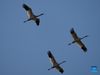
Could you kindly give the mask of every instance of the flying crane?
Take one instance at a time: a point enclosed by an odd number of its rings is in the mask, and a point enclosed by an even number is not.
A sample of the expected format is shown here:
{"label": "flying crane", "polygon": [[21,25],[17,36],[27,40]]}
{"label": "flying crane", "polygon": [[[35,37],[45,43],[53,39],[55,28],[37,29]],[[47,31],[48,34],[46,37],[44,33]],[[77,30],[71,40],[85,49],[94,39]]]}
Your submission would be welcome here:
{"label": "flying crane", "polygon": [[64,71],[62,67],[60,66],[61,64],[67,62],[65,61],[60,62],[62,63],[57,63],[57,62],[54,57],[52,53],[50,52],[52,51],[48,51],[48,56],[50,60],[50,62],[51,62],[53,66],[47,70],[50,70],[54,68],[57,70],[61,73],[65,72]]}
{"label": "flying crane", "polygon": [[24,4],[23,3],[23,7],[26,11],[28,16],[28,19],[25,21],[23,22],[31,21],[29,20],[34,20],[37,25],[38,26],[39,26],[40,20],[38,17],[44,14],[42,13],[39,15],[34,15],[34,12],[33,14],[32,10],[28,5]]}
{"label": "flying crane", "polygon": [[71,34],[74,40],[75,41],[73,41],[67,45],[70,45],[74,43],[77,43],[81,48],[84,52],[87,52],[87,48],[86,47],[81,40],[85,38],[86,37],[88,37],[88,35],[85,36],[81,38],[79,38],[74,30],[74,29],[73,27],[70,31]]}

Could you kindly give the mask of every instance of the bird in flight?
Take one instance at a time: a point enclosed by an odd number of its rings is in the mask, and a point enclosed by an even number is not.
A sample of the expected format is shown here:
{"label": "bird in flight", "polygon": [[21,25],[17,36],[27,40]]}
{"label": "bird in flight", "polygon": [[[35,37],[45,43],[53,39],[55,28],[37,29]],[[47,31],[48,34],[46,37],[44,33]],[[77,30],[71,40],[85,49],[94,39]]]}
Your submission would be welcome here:
{"label": "bird in flight", "polygon": [[86,47],[81,40],[85,38],[86,37],[88,37],[88,35],[85,36],[81,38],[79,38],[74,30],[74,28],[71,28],[70,32],[74,40],[75,41],[73,41],[67,45],[70,45],[74,43],[77,43],[84,52],[87,52],[87,48]]}
{"label": "bird in flight", "polygon": [[35,21],[35,22],[38,27],[40,23],[40,19],[38,17],[45,14],[42,13],[38,15],[34,15],[33,11],[32,10],[28,5],[24,4],[22,5],[26,12],[27,12],[28,18],[25,22],[24,20],[24,23],[31,20]]}
{"label": "bird in flight", "polygon": [[52,53],[50,52],[52,51],[48,51],[47,53],[51,63],[52,63],[53,66],[47,70],[50,70],[54,68],[60,72],[61,73],[65,72],[64,71],[62,67],[60,66],[61,64],[67,62],[65,61],[60,62],[62,63],[58,63],[55,59]]}

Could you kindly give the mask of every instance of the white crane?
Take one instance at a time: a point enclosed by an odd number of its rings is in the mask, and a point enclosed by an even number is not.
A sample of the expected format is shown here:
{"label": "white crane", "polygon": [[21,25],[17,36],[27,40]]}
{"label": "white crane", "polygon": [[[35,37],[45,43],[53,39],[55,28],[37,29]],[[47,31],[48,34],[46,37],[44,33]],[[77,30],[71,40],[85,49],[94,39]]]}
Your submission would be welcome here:
{"label": "white crane", "polygon": [[50,60],[50,62],[51,62],[53,66],[47,70],[50,70],[54,68],[55,68],[61,73],[65,72],[64,71],[62,67],[59,65],[65,62],[67,61],[62,61],[61,63],[57,63],[57,62],[54,57],[52,53],[50,52],[52,51],[48,51],[48,56]]}
{"label": "white crane", "polygon": [[73,27],[70,31],[71,34],[74,40],[75,41],[73,41],[67,45],[70,45],[74,43],[77,43],[81,48],[84,52],[87,52],[87,48],[86,47],[81,40],[85,38],[86,37],[88,37],[88,35],[85,36],[81,38],[79,38],[74,30],[74,29]]}
{"label": "white crane", "polygon": [[28,5],[24,4],[23,3],[23,7],[26,11],[28,16],[28,19],[25,21],[23,22],[31,21],[29,20],[34,20],[37,25],[38,26],[39,26],[40,20],[38,17],[44,14],[42,12],[41,14],[36,16],[35,14],[34,16],[34,12],[33,14],[32,10]]}

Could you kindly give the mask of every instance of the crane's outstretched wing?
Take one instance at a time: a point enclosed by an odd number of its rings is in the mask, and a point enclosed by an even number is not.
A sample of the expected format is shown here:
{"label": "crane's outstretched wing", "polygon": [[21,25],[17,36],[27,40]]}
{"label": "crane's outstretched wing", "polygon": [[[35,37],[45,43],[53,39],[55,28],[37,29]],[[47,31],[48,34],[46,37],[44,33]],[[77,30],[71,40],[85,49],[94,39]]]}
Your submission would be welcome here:
{"label": "crane's outstretched wing", "polygon": [[71,34],[75,41],[75,39],[78,39],[78,37],[75,31],[74,32],[74,28],[73,27],[70,31]]}
{"label": "crane's outstretched wing", "polygon": [[62,67],[60,67],[60,65],[55,68],[61,73],[65,72],[64,71]]}
{"label": "crane's outstretched wing", "polygon": [[23,7],[27,12],[28,17],[32,17],[34,15],[31,8],[27,5],[25,4],[23,4]]}
{"label": "crane's outstretched wing", "polygon": [[84,52],[87,52],[87,48],[86,47],[81,40],[76,42],[78,43],[76,44],[80,44],[79,45]]}
{"label": "crane's outstretched wing", "polygon": [[53,66],[57,64],[57,63],[52,53],[50,52],[52,51],[48,51],[48,56]]}

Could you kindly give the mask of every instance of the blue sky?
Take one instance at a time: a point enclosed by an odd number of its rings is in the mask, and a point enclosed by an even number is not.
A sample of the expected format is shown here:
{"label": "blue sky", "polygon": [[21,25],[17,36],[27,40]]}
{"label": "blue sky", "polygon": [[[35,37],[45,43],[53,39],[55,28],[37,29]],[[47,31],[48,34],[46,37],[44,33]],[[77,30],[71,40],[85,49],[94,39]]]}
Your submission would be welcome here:
{"label": "blue sky", "polygon": [[[48,58],[47,53],[48,50],[51,50],[58,62],[60,62],[64,60],[68,61],[67,62],[61,65],[64,69],[66,71],[62,74],[65,75],[92,75],[91,71],[90,70],[91,66],[97,66],[98,68],[98,72],[94,75],[99,75],[100,73],[100,50],[99,45],[100,39],[99,41],[100,35],[100,7],[100,0],[8,0],[1,0],[0,3],[0,31],[1,36],[0,37],[0,75],[42,75],[60,75],[60,73],[55,70],[48,71],[47,69],[51,67],[51,65]],[[73,27],[79,36],[81,37],[85,35],[89,35],[89,37],[82,40],[85,44],[88,49],[87,53],[85,53],[75,44],[68,46],[68,42],[69,43],[73,40],[69,32],[72,27]],[[31,21],[32,22],[23,23],[23,21],[27,19],[27,17],[25,11],[22,7],[23,2],[24,3],[30,6],[35,14],[45,13],[44,14],[44,15],[40,17],[41,21],[39,28],[35,23]]]}

